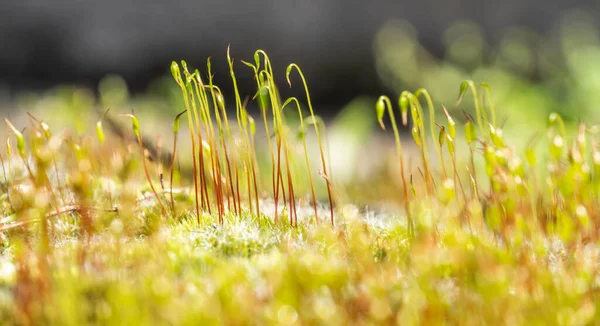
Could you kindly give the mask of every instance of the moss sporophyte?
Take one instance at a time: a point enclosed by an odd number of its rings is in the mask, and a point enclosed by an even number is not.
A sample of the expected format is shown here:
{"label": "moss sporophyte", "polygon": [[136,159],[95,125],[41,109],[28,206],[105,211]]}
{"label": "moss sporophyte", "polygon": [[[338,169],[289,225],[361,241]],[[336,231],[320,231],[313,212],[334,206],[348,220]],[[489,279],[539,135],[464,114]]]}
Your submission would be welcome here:
{"label": "moss sporophyte", "polygon": [[[443,106],[425,89],[397,92],[397,102],[384,95],[376,100],[374,117],[383,131],[391,129],[395,144],[393,152],[383,145],[370,163],[381,174],[344,182],[328,155],[328,130],[311,101],[307,78],[297,64],[289,64],[284,75],[289,86],[296,72],[304,88],[302,97],[281,97],[280,81],[267,54],[259,49],[247,63],[257,88],[246,98],[239,93],[234,60],[226,50],[231,85],[216,85],[210,59],[202,72],[183,61],[170,64],[178,101],[172,117],[172,149],[166,160],[146,142],[153,136],[143,114],[123,113],[132,128],[118,137],[104,129],[115,121],[105,107],[94,116],[96,136],[54,129],[37,115],[29,114],[27,129],[16,119],[6,120],[6,153],[0,153],[0,212],[0,317],[9,324],[242,324],[250,320],[263,324],[444,323],[471,324],[492,323],[502,320],[542,323],[586,324],[598,319],[596,282],[600,260],[598,220],[600,216],[600,148],[597,137],[599,127],[573,123],[556,112],[549,115],[544,133],[535,134],[522,150],[513,142],[514,130],[498,122],[490,85],[467,80],[460,84],[456,107]],[[392,199],[381,213],[355,205],[349,190],[355,181],[363,192]],[[472,106],[462,103],[467,92],[472,94]],[[162,176],[163,165],[168,167],[168,175]],[[464,120],[452,115],[462,111]],[[191,173],[180,173],[188,165]],[[76,310],[71,303],[82,302]]]}

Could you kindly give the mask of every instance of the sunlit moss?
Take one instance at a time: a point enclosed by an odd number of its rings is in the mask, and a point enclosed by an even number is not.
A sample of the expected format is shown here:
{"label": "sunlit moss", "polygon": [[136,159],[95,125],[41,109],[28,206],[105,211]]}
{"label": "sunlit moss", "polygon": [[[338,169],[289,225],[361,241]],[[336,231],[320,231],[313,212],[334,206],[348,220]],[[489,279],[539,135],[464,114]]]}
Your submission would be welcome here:
{"label": "sunlit moss", "polygon": [[[128,114],[135,137],[115,137],[102,129],[108,113],[99,120],[95,136],[61,132],[30,114],[33,123],[23,132],[12,119],[5,122],[11,133],[3,161],[0,228],[0,319],[7,324],[126,324],[153,325],[196,324],[493,324],[502,321],[512,324],[589,324],[598,319],[598,237],[600,156],[596,128],[583,123],[574,129],[556,112],[540,123],[547,126],[523,147],[513,143],[509,128],[497,120],[490,85],[458,81],[460,100],[468,89],[476,116],[458,120],[443,106],[444,122],[437,122],[434,98],[425,89],[401,93],[395,107],[386,95],[379,97],[370,121],[378,120],[381,127],[391,124],[396,146],[394,155],[374,157],[372,164],[395,167],[392,173],[367,178],[367,186],[357,185],[360,193],[372,186],[379,199],[399,204],[405,209],[378,210],[356,205],[354,196],[336,194],[347,189],[332,182],[333,169],[326,154],[325,124],[314,111],[304,84],[310,116],[304,117],[301,102],[295,98],[281,101],[270,61],[264,52],[257,50],[252,67],[257,81],[256,97],[265,126],[261,135],[238,93],[234,95],[238,130],[229,127],[224,98],[207,64],[208,78],[205,82],[198,71],[190,72],[185,62],[172,64],[172,73],[182,97],[172,130],[174,155],[167,160],[169,180],[165,180],[164,162],[143,143],[142,135],[156,136],[134,114]],[[180,170],[176,153],[189,157],[195,169],[174,188],[174,174]],[[179,123],[186,113],[191,142],[177,148]],[[295,104],[300,126],[299,136],[292,132],[296,127],[281,110]],[[121,101],[128,96],[122,82],[108,79],[117,87],[114,99]],[[307,128],[313,126],[317,143],[308,147]],[[409,113],[414,139],[399,130],[409,123]],[[311,180],[313,166],[321,166],[320,180]],[[312,147],[321,160],[315,165],[308,159]],[[316,184],[328,189],[322,199],[317,196]],[[417,98],[423,94],[429,109],[425,113]],[[269,144],[268,151],[258,152],[257,141]],[[230,73],[236,90],[233,60],[229,56]],[[330,224],[315,218],[330,214]],[[438,156],[427,153],[432,141]]]}

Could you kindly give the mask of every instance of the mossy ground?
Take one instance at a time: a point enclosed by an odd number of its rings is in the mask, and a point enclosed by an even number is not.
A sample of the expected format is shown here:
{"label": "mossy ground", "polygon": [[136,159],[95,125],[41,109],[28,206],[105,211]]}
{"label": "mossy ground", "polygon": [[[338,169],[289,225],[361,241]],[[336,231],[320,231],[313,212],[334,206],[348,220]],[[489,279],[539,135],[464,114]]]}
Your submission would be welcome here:
{"label": "mossy ground", "polygon": [[[17,260],[10,232],[5,232],[0,263],[0,313],[4,324],[21,323],[25,318],[17,307],[27,308],[36,323],[63,325],[102,324],[116,325],[255,324],[379,324],[383,323],[532,324],[592,324],[598,312],[598,262],[600,250],[596,244],[582,242],[568,247],[558,239],[538,234],[525,243],[513,238],[507,243],[494,233],[483,229],[473,232],[451,221],[441,221],[431,228],[422,228],[414,239],[410,239],[402,219],[394,216],[382,217],[373,213],[363,214],[348,206],[336,228],[303,220],[296,228],[286,223],[265,223],[259,227],[253,216],[229,218],[223,225],[214,224],[214,217],[204,216],[199,226],[192,215],[162,222],[149,233],[140,221],[140,234],[130,234],[118,218],[88,240],[82,241],[78,227],[63,221],[57,223],[51,256],[45,257],[52,267],[46,280],[40,278],[39,257],[32,252]],[[160,212],[155,208],[136,216],[142,221]],[[29,298],[25,307],[16,302],[41,293],[46,297]],[[32,239],[38,238],[39,227],[29,230]],[[441,214],[438,209],[423,214]],[[34,252],[39,244],[31,242]]]}
{"label": "mossy ground", "polygon": [[[188,142],[176,152],[188,161],[188,176],[168,173],[179,169],[181,160],[157,159],[166,146],[150,149],[143,141],[148,129],[133,113],[120,117],[132,123],[134,137],[105,137],[101,119],[96,125],[96,136],[89,132],[51,131],[50,126],[32,115],[25,134],[7,119],[10,134],[6,154],[2,153],[0,212],[0,318],[3,324],[48,325],[349,324],[595,324],[599,318],[600,158],[596,126],[568,126],[556,112],[547,119],[546,140],[524,143],[522,134],[504,135],[496,117],[489,86],[468,81],[461,83],[459,99],[471,91],[476,112],[458,124],[444,108],[444,123],[436,122],[435,105],[425,89],[400,93],[397,109],[385,95],[374,105],[373,116],[395,132],[396,148],[374,158],[386,173],[363,177],[360,183],[337,184],[325,140],[325,124],[313,113],[306,82],[304,88],[310,113],[304,120],[299,99],[281,101],[268,57],[258,50],[253,64],[245,62],[256,73],[258,106],[265,125],[256,124],[235,90],[236,128],[229,128],[222,92],[212,82],[209,63],[207,85],[197,70],[190,74],[184,61],[171,67],[188,111]],[[389,211],[375,211],[360,203],[366,197],[394,203]],[[406,146],[408,136],[397,132],[400,122],[407,126],[410,115],[414,145]],[[281,113],[289,103],[297,104],[299,122]],[[285,77],[296,71],[305,80],[298,66],[290,65]],[[228,56],[234,86],[233,60]],[[517,146],[508,143],[513,138],[521,139]],[[178,123],[172,138],[177,145]],[[427,116],[420,101],[427,100]],[[264,127],[262,135],[255,130]]]}

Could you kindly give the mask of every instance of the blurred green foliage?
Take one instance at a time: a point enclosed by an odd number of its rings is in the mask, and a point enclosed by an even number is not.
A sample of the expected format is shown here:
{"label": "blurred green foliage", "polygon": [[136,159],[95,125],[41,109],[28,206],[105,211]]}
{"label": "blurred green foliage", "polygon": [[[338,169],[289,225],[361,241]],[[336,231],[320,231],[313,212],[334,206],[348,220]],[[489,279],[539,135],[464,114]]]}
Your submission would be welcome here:
{"label": "blurred green foliage", "polygon": [[559,112],[568,121],[600,118],[597,106],[600,101],[600,45],[599,31],[593,17],[581,10],[566,14],[558,27],[544,35],[540,35],[526,28],[512,27],[505,30],[499,40],[492,46],[487,40],[481,29],[474,22],[460,21],[449,27],[443,36],[445,58],[437,59],[419,44],[417,31],[406,21],[395,21],[387,23],[378,34],[374,44],[377,68],[384,83],[399,95],[404,89],[426,88],[439,103],[445,103],[452,111],[472,107],[472,102],[466,102],[458,108],[454,107],[459,84],[466,79],[486,82],[492,87],[499,112],[499,119],[509,119],[513,128],[542,126],[536,121],[543,121],[549,112]]}
{"label": "blurred green foliage", "polygon": [[[304,153],[294,132],[299,121],[280,119],[277,132],[260,135],[266,138],[288,136],[290,156],[318,162],[317,151],[324,144],[331,177],[289,164],[289,190],[294,182],[298,191],[289,197],[300,217],[292,224],[290,204],[278,204],[267,190],[275,174],[264,158],[260,163],[263,190],[255,194],[262,210],[256,214],[244,202],[233,212],[229,193],[224,192],[221,212],[199,211],[190,180],[177,179],[176,204],[168,211],[161,211],[158,204],[165,195],[161,161],[147,162],[143,144],[138,151],[133,140],[99,132],[95,141],[90,128],[107,107],[122,113],[137,109],[134,130],[155,137],[173,134],[161,115],[173,117],[184,105],[175,85],[158,81],[151,86],[150,94],[131,97],[123,80],[110,75],[99,84],[97,100],[92,92],[65,85],[42,96],[23,95],[17,104],[58,126],[54,134],[32,115],[28,130],[23,134],[7,120],[18,150],[3,156],[0,204],[0,320],[8,324],[112,325],[235,324],[497,324],[594,324],[599,315],[600,217],[600,152],[597,127],[573,123],[578,117],[597,118],[593,108],[600,80],[600,40],[588,17],[567,16],[557,43],[520,29],[509,29],[497,49],[489,49],[476,25],[462,22],[449,29],[445,36],[449,48],[445,60],[436,60],[418,45],[414,32],[405,23],[389,23],[376,42],[381,77],[397,92],[397,103],[384,96],[377,102],[360,96],[348,105],[326,130],[319,119],[326,143],[310,139],[312,156]],[[377,119],[409,107],[413,139],[396,137],[397,153],[388,154],[393,145],[383,138],[370,142]],[[314,174],[322,184],[332,182],[335,198],[335,226],[318,221],[312,213],[326,216],[330,207],[308,200],[306,178]],[[484,94],[488,86],[462,80],[469,78],[488,82],[494,93],[499,124],[478,111],[474,118],[459,119],[460,109],[489,108],[483,99],[465,95]],[[418,98],[430,94],[437,100],[436,113],[444,102],[451,110],[436,124]],[[389,213],[357,208],[378,201],[404,204],[405,211]],[[523,132],[538,126],[543,126],[538,147],[524,141]],[[164,188],[152,196],[145,195],[153,178]],[[385,173],[357,175],[375,165]],[[77,133],[62,132],[64,124],[75,125]],[[48,116],[40,112],[49,108],[65,114]],[[194,158],[197,154],[184,145],[180,151]],[[398,185],[405,178],[402,157],[406,157],[406,185]],[[202,143],[201,153],[210,153],[211,145]],[[148,112],[162,113],[148,122]],[[271,80],[270,100],[277,97]],[[145,180],[140,170],[150,164]],[[400,93],[406,86],[418,91]],[[273,101],[274,113],[283,110]],[[428,148],[438,150],[439,161]],[[490,118],[497,116],[489,105]],[[206,187],[218,195],[219,188]],[[239,135],[230,145],[240,144]]]}

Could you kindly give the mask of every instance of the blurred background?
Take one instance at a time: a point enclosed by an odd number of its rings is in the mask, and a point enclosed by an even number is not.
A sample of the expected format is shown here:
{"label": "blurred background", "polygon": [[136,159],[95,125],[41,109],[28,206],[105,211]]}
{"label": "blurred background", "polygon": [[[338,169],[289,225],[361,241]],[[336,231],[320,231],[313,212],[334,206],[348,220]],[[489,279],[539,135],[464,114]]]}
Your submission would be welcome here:
{"label": "blurred background", "polygon": [[[542,85],[561,103],[552,107],[565,111],[577,108],[586,111],[593,110],[584,99],[569,97],[574,105],[564,106],[562,97],[569,93],[573,83],[581,83],[584,90],[600,74],[598,52],[598,17],[600,2],[592,0],[577,1],[517,0],[486,2],[474,0],[372,1],[345,0],[315,1],[289,1],[269,0],[247,1],[224,0],[215,2],[180,0],[157,2],[138,0],[73,1],[69,0],[12,0],[0,2],[0,87],[4,100],[23,91],[43,91],[65,83],[96,90],[100,81],[109,74],[121,76],[132,94],[156,90],[157,80],[166,75],[171,60],[185,59],[197,66],[203,66],[208,55],[214,58],[217,83],[229,83],[224,50],[231,43],[233,56],[238,59],[251,59],[253,51],[260,48],[267,51],[276,65],[283,67],[293,61],[301,65],[309,80],[314,100],[324,110],[335,113],[358,95],[377,96],[384,92],[397,92],[406,88],[427,87],[439,101],[448,101],[447,92],[455,98],[458,87],[455,81],[467,76],[485,80],[490,84],[515,83],[527,92],[531,83]],[[239,80],[245,93],[252,93],[254,84],[249,73]],[[504,86],[493,85],[501,97],[505,92]]]}
{"label": "blurred background", "polygon": [[[134,109],[146,127],[152,119],[165,125],[156,133],[170,135],[170,121],[183,107],[181,94],[169,73],[170,61],[184,59],[205,73],[206,58],[212,57],[215,81],[229,97],[233,94],[225,54],[230,43],[242,96],[252,96],[256,91],[251,71],[239,59],[251,61],[255,49],[263,49],[270,55],[283,95],[305,98],[297,76],[291,91],[285,82],[285,67],[292,62],[298,63],[306,75],[316,111],[330,122],[329,144],[332,149],[332,162],[338,180],[360,177],[365,165],[374,166],[375,146],[391,139],[372,139],[377,129],[374,110],[375,99],[383,93],[395,99],[405,89],[428,88],[437,106],[444,103],[455,117],[462,117],[461,110],[471,111],[470,95],[459,106],[455,105],[461,81],[469,79],[490,84],[500,119],[506,122],[507,139],[516,143],[527,141],[531,133],[544,127],[549,112],[560,112],[568,123],[600,120],[600,1],[528,0],[482,1],[478,0],[360,1],[356,0],[302,1],[261,0],[253,1],[222,0],[213,2],[184,0],[157,2],[141,0],[9,0],[0,2],[0,113],[25,125],[24,112],[34,112],[49,122],[65,122],[81,131],[90,130],[91,123],[81,117],[84,112],[93,112],[91,119],[95,120],[109,107],[115,115]],[[249,112],[257,116],[259,111],[250,103]]]}

